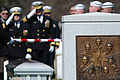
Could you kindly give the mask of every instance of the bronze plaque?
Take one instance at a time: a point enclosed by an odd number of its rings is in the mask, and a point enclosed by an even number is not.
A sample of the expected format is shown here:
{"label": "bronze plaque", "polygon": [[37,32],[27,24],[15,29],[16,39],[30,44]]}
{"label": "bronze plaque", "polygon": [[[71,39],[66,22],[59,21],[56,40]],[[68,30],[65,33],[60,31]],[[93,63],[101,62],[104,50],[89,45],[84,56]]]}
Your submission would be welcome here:
{"label": "bronze plaque", "polygon": [[120,36],[77,36],[76,39],[76,63],[77,61],[76,66],[77,80],[120,80]]}

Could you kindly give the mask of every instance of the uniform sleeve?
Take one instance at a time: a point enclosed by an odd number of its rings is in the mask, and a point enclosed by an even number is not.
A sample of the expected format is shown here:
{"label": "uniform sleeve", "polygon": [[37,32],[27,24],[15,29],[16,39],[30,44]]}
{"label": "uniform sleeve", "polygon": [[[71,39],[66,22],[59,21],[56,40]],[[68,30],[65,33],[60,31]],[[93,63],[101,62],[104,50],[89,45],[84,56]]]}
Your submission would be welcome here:
{"label": "uniform sleeve", "polygon": [[55,37],[57,38],[60,38],[60,33],[59,26],[57,21],[54,21],[55,26],[56,25],[54,29],[55,29],[55,35],[56,33]]}
{"label": "uniform sleeve", "polygon": [[54,22],[51,18],[50,21],[50,29],[51,39],[55,39],[56,38],[55,33],[54,26]]}
{"label": "uniform sleeve", "polygon": [[2,28],[2,24],[0,24],[0,43],[4,44],[2,45],[6,44],[8,44],[6,43],[10,41],[10,37],[9,36]]}
{"label": "uniform sleeve", "polygon": [[29,20],[26,15],[22,20],[24,23],[28,23],[29,24],[33,21],[35,20],[36,16],[37,15],[32,16]]}
{"label": "uniform sleeve", "polygon": [[[56,38],[60,38],[60,34],[58,22],[54,20],[53,22],[53,26],[55,37]],[[58,47],[59,47],[60,42],[59,41],[57,42],[51,42],[51,45]]]}

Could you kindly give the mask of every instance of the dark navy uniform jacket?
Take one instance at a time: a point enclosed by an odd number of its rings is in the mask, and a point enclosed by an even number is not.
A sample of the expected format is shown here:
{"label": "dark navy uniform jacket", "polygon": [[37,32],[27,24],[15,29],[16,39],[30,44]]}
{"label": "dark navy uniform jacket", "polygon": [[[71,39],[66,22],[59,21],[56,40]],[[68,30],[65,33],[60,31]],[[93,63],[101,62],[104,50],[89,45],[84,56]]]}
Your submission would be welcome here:
{"label": "dark navy uniform jacket", "polygon": [[[28,18],[27,24],[28,23],[30,27],[29,31],[30,29],[29,34],[30,38],[35,39],[54,39],[55,37],[55,35],[53,27],[53,22],[51,18],[43,15],[43,22],[42,23],[37,19],[37,15],[32,16],[29,20]],[[49,48],[50,47],[50,43],[49,45],[50,42],[40,42],[42,43],[35,42],[37,43],[29,44],[29,46],[33,49],[42,49]]]}
{"label": "dark navy uniform jacket", "polygon": [[55,36],[55,38],[60,38],[60,32],[59,28],[58,21],[53,20],[53,25]]}
{"label": "dark navy uniform jacket", "polygon": [[[20,39],[24,39],[27,38],[28,32],[28,30],[29,26],[25,23],[22,21],[20,21],[20,27],[19,28],[13,24],[15,24],[14,20],[13,22],[12,22],[8,25],[9,29],[9,35],[14,38]],[[10,53],[11,55],[9,56],[19,58],[24,58],[26,54],[27,50],[26,52],[26,42],[15,42],[12,44],[8,45],[9,51],[10,49]]]}
{"label": "dark navy uniform jacket", "polygon": [[7,48],[7,42],[11,41],[10,40],[10,36],[3,30],[2,22],[0,22],[0,56],[6,56],[7,55],[8,57],[9,53],[9,52]]}

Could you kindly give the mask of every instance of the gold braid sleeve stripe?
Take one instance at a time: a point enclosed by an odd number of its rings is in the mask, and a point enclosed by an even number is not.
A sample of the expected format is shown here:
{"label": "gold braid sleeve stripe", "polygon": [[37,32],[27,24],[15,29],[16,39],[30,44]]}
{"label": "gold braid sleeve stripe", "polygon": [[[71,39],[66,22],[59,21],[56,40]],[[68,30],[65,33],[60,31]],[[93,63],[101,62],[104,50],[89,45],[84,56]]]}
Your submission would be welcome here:
{"label": "gold braid sleeve stripe", "polygon": [[59,46],[60,44],[60,42],[56,42],[56,46]]}
{"label": "gold braid sleeve stripe", "polygon": [[50,45],[51,46],[55,45],[55,42],[51,42]]}

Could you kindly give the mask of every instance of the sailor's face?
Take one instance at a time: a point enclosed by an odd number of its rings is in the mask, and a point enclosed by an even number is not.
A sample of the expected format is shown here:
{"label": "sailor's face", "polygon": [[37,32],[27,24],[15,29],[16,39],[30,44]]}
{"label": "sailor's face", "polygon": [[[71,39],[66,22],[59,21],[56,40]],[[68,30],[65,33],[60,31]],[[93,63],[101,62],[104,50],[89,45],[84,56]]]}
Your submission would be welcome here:
{"label": "sailor's face", "polygon": [[101,12],[106,13],[110,13],[112,9],[110,8],[102,8]]}
{"label": "sailor's face", "polygon": [[8,17],[8,11],[6,9],[4,12],[3,10],[0,14],[0,15],[5,21]]}
{"label": "sailor's face", "polygon": [[15,14],[14,17],[14,21],[19,21],[20,19],[20,15],[19,14]]}
{"label": "sailor's face", "polygon": [[73,5],[70,9],[70,14],[76,14],[76,11]]}
{"label": "sailor's face", "polygon": [[97,11],[101,8],[100,7],[94,6],[90,6],[89,9],[90,14],[92,12],[99,12]]}
{"label": "sailor's face", "polygon": [[77,14],[81,14],[85,12],[84,11],[83,9],[78,9],[76,10]]}
{"label": "sailor's face", "polygon": [[43,11],[42,9],[38,9],[37,11],[36,9],[36,13],[38,16],[42,15]]}

